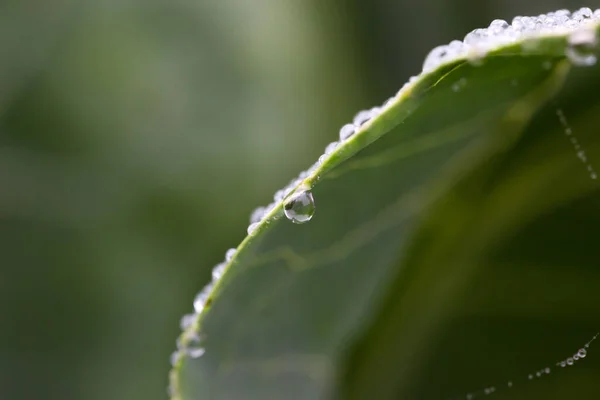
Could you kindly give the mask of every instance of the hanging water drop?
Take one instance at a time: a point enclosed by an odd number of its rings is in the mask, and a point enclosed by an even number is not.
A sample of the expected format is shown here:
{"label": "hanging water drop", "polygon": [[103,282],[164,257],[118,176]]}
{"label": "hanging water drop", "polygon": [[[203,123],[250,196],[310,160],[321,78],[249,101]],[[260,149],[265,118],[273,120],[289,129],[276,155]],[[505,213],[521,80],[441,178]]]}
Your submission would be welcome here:
{"label": "hanging water drop", "polygon": [[559,363],[560,367],[565,367],[566,366],[566,362],[564,361],[562,361]]}
{"label": "hanging water drop", "polygon": [[591,66],[595,64],[597,60],[596,53],[598,42],[595,29],[590,28],[581,29],[574,32],[568,37],[566,55],[572,64],[579,66]]}
{"label": "hanging water drop", "polygon": [[187,351],[187,355],[191,357],[192,358],[198,358],[202,356],[205,352],[205,349],[203,348],[189,348]]}
{"label": "hanging water drop", "polygon": [[192,336],[187,344],[185,351],[186,355],[192,358],[198,358],[205,354],[205,348],[202,346],[203,338],[195,334]]}
{"label": "hanging water drop", "polygon": [[356,131],[356,126],[352,124],[347,124],[343,126],[342,127],[339,132],[339,136],[341,141],[345,141],[346,140],[353,135]]}
{"label": "hanging water drop", "polygon": [[573,366],[574,362],[573,358],[569,357],[567,360],[567,364],[571,366],[572,364]]}
{"label": "hanging water drop", "polygon": [[307,222],[311,219],[315,211],[315,202],[312,193],[308,190],[299,190],[299,191],[290,196],[284,203],[284,212],[287,218],[293,222],[299,224]]}
{"label": "hanging water drop", "polygon": [[578,353],[577,353],[580,358],[585,358],[587,354],[587,352],[584,348],[580,348],[582,349],[579,349]]}

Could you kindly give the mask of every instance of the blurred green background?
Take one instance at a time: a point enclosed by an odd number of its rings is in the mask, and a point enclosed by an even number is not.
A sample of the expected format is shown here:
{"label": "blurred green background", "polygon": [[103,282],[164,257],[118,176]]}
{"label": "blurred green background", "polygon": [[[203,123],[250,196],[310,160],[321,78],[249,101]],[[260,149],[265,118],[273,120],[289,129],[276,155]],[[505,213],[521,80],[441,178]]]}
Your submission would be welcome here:
{"label": "blurred green background", "polygon": [[337,138],[339,128],[360,109],[379,104],[419,70],[430,48],[464,36],[471,29],[487,26],[492,19],[536,14],[561,8],[598,7],[600,2],[527,0],[372,0],[160,0],[5,0],[0,2],[0,365],[0,399],[166,399],[170,352],[174,351],[181,315],[192,311],[192,298],[209,279],[212,266],[223,259],[226,248],[235,247],[242,239],[253,207],[269,203],[274,192],[318,158],[326,144]]}

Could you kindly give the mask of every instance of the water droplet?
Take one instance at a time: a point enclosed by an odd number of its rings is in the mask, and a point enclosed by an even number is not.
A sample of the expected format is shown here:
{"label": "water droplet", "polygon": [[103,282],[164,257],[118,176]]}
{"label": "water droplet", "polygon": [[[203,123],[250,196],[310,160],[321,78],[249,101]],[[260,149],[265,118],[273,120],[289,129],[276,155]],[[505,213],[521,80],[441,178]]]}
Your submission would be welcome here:
{"label": "water droplet", "polygon": [[584,7],[574,12],[572,16],[572,19],[578,21],[583,21],[583,20],[591,18],[593,15],[593,13],[591,9],[587,7]]}
{"label": "water droplet", "polygon": [[181,330],[185,330],[189,328],[193,323],[195,319],[196,315],[197,314],[186,314],[181,318],[180,323]]}
{"label": "water droplet", "polygon": [[396,96],[394,96],[389,98],[382,104],[382,108],[386,109],[386,108],[390,107],[393,102],[397,99]]}
{"label": "water droplet", "polygon": [[204,339],[205,337],[197,334],[193,334],[189,339],[187,344],[184,350],[186,355],[192,358],[199,358],[205,353],[205,349],[203,345]]}
{"label": "water droplet", "polygon": [[259,225],[259,223],[252,223],[247,227],[247,231],[248,235],[253,235],[258,227]]}
{"label": "water droplet", "polygon": [[328,155],[334,152],[337,147],[338,147],[339,143],[340,142],[331,142],[325,149],[325,154]]}
{"label": "water droplet", "polygon": [[533,375],[531,374],[529,374],[528,377],[529,380],[532,380],[533,379]]}
{"label": "water droplet", "polygon": [[188,356],[192,358],[198,358],[202,356],[205,352],[205,349],[200,347],[196,348],[188,348],[186,353],[187,353]]}
{"label": "water droplet", "polygon": [[225,255],[225,261],[230,262],[233,257],[235,254],[237,250],[236,248],[231,248],[229,249],[228,249]]}
{"label": "water droplet", "polygon": [[295,182],[293,182],[284,188],[284,199],[294,190],[297,185],[297,183]]}
{"label": "water droplet", "polygon": [[564,368],[566,366],[566,362],[565,361],[561,361],[559,364],[561,368],[562,367]]}
{"label": "water droplet", "polygon": [[172,366],[175,366],[179,358],[179,351],[174,351],[170,356],[170,362]]}
{"label": "water droplet", "polygon": [[546,374],[550,374],[551,371],[549,367],[546,367],[544,371]]}
{"label": "water droplet", "polygon": [[284,212],[287,218],[293,222],[299,224],[307,222],[311,219],[315,211],[315,202],[312,193],[308,190],[300,190],[287,199],[284,204]]}
{"label": "water droplet", "polygon": [[345,141],[346,140],[353,135],[356,131],[356,126],[352,124],[347,124],[343,126],[342,127],[339,132],[339,136],[341,141]]}
{"label": "water droplet", "polygon": [[597,60],[596,53],[598,42],[595,29],[589,28],[585,29],[581,29],[574,32],[568,37],[566,55],[573,64],[579,66],[591,66],[595,64]]}
{"label": "water droplet", "polygon": [[198,294],[194,300],[194,309],[196,313],[201,313],[205,306],[207,300],[212,289],[212,283],[210,283],[204,287]]}
{"label": "water droplet", "polygon": [[380,107],[376,106],[374,107],[372,107],[369,111],[371,115],[372,119],[380,114],[381,114],[382,110]]}
{"label": "water droplet", "polygon": [[577,353],[573,355],[573,360],[575,361],[579,360],[579,357]]}
{"label": "water droplet", "polygon": [[250,219],[250,223],[254,223],[258,222],[262,219],[265,214],[266,208],[264,207],[257,207],[251,214]]}
{"label": "water droplet", "polygon": [[577,353],[580,358],[585,358],[587,354],[587,352],[584,348],[580,348],[582,349],[579,349],[578,353]]}
{"label": "water droplet", "polygon": [[573,358],[569,357],[567,360],[567,364],[569,365],[573,365],[574,363],[574,362]]}
{"label": "water droplet", "polygon": [[452,89],[454,92],[458,92],[459,91],[465,86],[466,86],[467,81],[466,78],[462,77],[452,85]]}
{"label": "water droplet", "polygon": [[542,373],[543,372],[540,371],[536,372],[536,377],[539,377],[537,378],[541,377]]}
{"label": "water droplet", "polygon": [[353,123],[356,127],[360,127],[370,120],[373,116],[369,110],[363,110],[359,112],[358,112],[354,118],[353,119]]}
{"label": "water droplet", "polygon": [[508,381],[507,385],[508,387],[512,387],[513,385],[512,381]]}
{"label": "water droplet", "polygon": [[227,264],[225,263],[220,263],[215,266],[212,271],[212,277],[214,281],[219,280],[222,276],[226,267]]}

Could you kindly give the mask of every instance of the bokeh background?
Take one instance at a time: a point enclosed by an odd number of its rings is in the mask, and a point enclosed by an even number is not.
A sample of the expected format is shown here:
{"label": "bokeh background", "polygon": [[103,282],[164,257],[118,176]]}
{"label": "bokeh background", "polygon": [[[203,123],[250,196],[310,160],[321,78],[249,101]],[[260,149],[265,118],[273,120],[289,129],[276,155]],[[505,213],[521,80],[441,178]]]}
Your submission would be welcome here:
{"label": "bokeh background", "polygon": [[326,144],[336,139],[338,129],[360,109],[379,104],[419,70],[430,48],[462,37],[473,28],[487,26],[492,19],[536,14],[561,8],[599,7],[598,1],[498,0],[103,0],[1,0],[0,5],[0,399],[165,400],[170,354],[175,348],[180,316],[191,311],[194,294],[209,280],[211,267],[243,239],[252,208],[269,203],[274,192],[318,158]]}

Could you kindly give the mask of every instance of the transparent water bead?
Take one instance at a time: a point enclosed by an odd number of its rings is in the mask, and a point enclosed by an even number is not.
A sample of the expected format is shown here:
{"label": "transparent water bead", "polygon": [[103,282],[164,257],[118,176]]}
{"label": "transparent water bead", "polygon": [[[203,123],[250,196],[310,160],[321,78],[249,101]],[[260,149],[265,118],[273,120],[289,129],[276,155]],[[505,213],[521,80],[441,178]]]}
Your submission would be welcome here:
{"label": "transparent water bead", "polygon": [[189,357],[194,358],[198,358],[205,354],[205,349],[200,347],[198,348],[188,348],[188,349],[186,353]]}
{"label": "transparent water bead", "polygon": [[256,231],[259,225],[259,223],[252,223],[247,227],[247,231],[248,235],[253,235]]}
{"label": "transparent water bead", "polygon": [[452,90],[455,92],[459,92],[462,88],[466,86],[467,82],[466,78],[462,77],[452,85]]}
{"label": "transparent water bead", "polygon": [[568,38],[567,42],[566,55],[572,64],[579,66],[591,66],[595,64],[597,60],[596,52],[598,45],[598,40],[595,29],[590,28],[575,30]]}
{"label": "transparent water bead", "polygon": [[574,12],[571,18],[576,21],[581,21],[592,18],[593,14],[592,10],[588,7],[584,7]]}
{"label": "transparent water bead", "polygon": [[574,362],[573,358],[568,358],[567,360],[567,364],[571,366],[572,364],[573,366]]}
{"label": "transparent water bead", "polygon": [[578,353],[577,353],[580,358],[585,358],[587,354],[587,352],[584,348],[580,348],[582,349],[579,349]]}
{"label": "transparent water bead", "polygon": [[228,249],[225,255],[225,261],[230,262],[233,257],[235,254],[237,250],[238,249],[233,248],[229,248],[231,249]]}
{"label": "transparent water bead", "polygon": [[262,219],[265,214],[266,208],[264,207],[257,207],[252,213],[250,217],[250,223],[254,223],[258,222]]}
{"label": "transparent water bead", "polygon": [[202,344],[204,338],[197,335],[193,335],[190,339],[185,349],[186,355],[192,358],[198,358],[205,354],[205,349]]}
{"label": "transparent water bead", "polygon": [[193,323],[195,319],[196,315],[197,314],[186,314],[181,318],[180,323],[181,330],[183,330],[183,331],[189,328]]}
{"label": "transparent water bead", "polygon": [[357,127],[359,127],[363,125],[370,120],[373,116],[370,110],[363,110],[359,112],[358,112],[353,119],[353,124]]}
{"label": "transparent water bead", "polygon": [[214,281],[219,280],[222,276],[226,267],[227,264],[225,263],[220,263],[215,266],[212,271],[212,277]]}
{"label": "transparent water bead", "polygon": [[201,313],[205,306],[206,302],[207,301],[211,291],[212,291],[212,284],[209,284],[203,288],[198,294],[194,300],[194,309],[196,313]]}
{"label": "transparent water bead", "polygon": [[310,190],[299,190],[299,191],[290,196],[284,203],[284,212],[287,218],[294,223],[301,224],[309,221],[313,217],[315,210],[315,204],[313,196]]}
{"label": "transparent water bead", "polygon": [[339,132],[339,137],[341,141],[344,141],[351,137],[356,131],[356,126],[352,124],[347,124],[343,126],[342,127]]}
{"label": "transparent water bead", "polygon": [[496,389],[494,388],[496,387],[488,387],[490,388],[485,388],[484,390],[484,394],[487,395],[494,393]]}
{"label": "transparent water bead", "polygon": [[[275,202],[279,202],[282,201],[285,196],[285,191],[284,189],[280,189],[275,193],[273,198]],[[251,223],[254,223],[259,221],[251,221]]]}
{"label": "transparent water bead", "polygon": [[175,366],[179,358],[179,351],[174,351],[170,356],[170,362],[172,366]]}
{"label": "transparent water bead", "polygon": [[340,142],[333,142],[326,146],[325,150],[325,154],[328,155],[334,152],[337,147],[338,147],[339,143]]}

